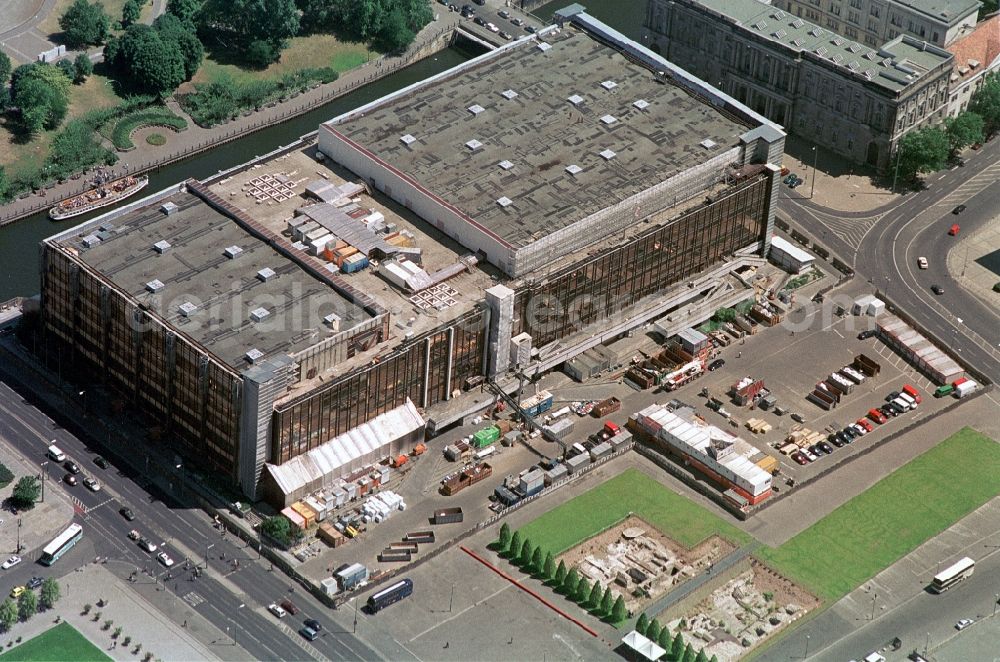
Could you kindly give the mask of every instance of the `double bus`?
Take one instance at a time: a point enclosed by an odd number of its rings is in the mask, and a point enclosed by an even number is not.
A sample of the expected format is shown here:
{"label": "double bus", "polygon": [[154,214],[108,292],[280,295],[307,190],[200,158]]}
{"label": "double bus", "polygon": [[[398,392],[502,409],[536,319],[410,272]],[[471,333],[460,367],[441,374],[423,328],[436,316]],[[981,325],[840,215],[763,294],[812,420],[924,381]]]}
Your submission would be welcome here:
{"label": "double bus", "polygon": [[935,576],[932,581],[931,590],[936,593],[942,593],[973,574],[975,563],[971,558],[965,557]]}
{"label": "double bus", "polygon": [[81,525],[73,523],[64,531],[45,547],[39,560],[44,565],[50,566],[69,550],[82,538],[83,530]]}
{"label": "double bus", "polygon": [[371,613],[375,613],[384,608],[412,594],[413,585],[411,580],[406,578],[370,596],[367,603],[368,608]]}

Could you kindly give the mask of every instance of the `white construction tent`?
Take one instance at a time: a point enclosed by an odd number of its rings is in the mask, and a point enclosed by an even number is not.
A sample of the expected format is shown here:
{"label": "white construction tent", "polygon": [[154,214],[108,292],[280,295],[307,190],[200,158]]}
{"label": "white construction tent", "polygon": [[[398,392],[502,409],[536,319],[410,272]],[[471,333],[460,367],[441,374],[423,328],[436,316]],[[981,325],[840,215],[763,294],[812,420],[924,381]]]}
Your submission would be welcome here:
{"label": "white construction tent", "polygon": [[622,639],[622,643],[627,647],[651,662],[659,659],[666,654],[666,650],[634,630],[626,634]]}
{"label": "white construction tent", "polygon": [[424,440],[426,423],[413,403],[408,398],[404,404],[377,416],[373,419],[334,438],[315,448],[280,465],[265,463],[264,489],[271,503],[279,503],[286,506],[321,489],[336,487],[344,478],[388,456],[408,453],[413,446]]}

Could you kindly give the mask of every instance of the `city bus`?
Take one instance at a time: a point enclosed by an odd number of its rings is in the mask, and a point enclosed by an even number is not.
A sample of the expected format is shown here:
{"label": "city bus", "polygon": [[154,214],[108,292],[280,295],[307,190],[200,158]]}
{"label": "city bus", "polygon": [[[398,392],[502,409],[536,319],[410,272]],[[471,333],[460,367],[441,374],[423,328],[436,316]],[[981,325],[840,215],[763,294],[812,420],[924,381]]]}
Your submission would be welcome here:
{"label": "city bus", "polygon": [[371,613],[375,613],[383,608],[392,604],[412,594],[413,585],[411,580],[406,578],[369,597],[367,605]]}
{"label": "city bus", "polygon": [[79,524],[73,523],[64,531],[46,546],[43,550],[41,558],[39,559],[42,564],[50,566],[75,545],[82,537],[82,528]]}
{"label": "city bus", "polygon": [[965,557],[960,560],[934,577],[931,586],[931,590],[936,593],[942,593],[973,574],[975,563],[971,558]]}

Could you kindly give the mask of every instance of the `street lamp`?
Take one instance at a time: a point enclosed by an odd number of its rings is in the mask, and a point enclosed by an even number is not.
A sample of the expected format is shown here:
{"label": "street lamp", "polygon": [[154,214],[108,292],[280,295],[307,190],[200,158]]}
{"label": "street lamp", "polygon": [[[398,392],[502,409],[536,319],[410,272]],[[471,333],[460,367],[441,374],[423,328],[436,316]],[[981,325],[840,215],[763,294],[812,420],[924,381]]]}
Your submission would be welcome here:
{"label": "street lamp", "polygon": [[44,498],[45,480],[46,471],[45,467],[50,463],[48,461],[44,461],[40,463],[41,472],[39,476],[41,483],[41,502],[45,503],[44,502]]}
{"label": "street lamp", "polygon": [[210,549],[214,547],[214,543],[212,544],[208,544],[205,549],[205,567],[207,571],[208,565],[208,554]]}
{"label": "street lamp", "polygon": [[809,651],[810,635],[807,634],[806,637],[805,654],[803,659],[808,659],[809,655]]}
{"label": "street lamp", "polygon": [[877,594],[876,592],[873,596],[872,608],[872,612],[870,620],[874,621],[876,602],[877,598]]}
{"label": "street lamp", "polygon": [[[230,616],[230,622],[232,626],[232,640],[234,648],[237,644],[236,637],[237,626],[232,614]],[[245,607],[245,603],[241,603],[236,609],[236,611]]]}
{"label": "street lamp", "polygon": [[816,179],[817,175],[816,175],[818,156],[818,151],[816,146],[814,145],[812,149],[814,157],[813,168],[813,177],[811,185],[810,198],[811,199],[813,198],[814,194]]}

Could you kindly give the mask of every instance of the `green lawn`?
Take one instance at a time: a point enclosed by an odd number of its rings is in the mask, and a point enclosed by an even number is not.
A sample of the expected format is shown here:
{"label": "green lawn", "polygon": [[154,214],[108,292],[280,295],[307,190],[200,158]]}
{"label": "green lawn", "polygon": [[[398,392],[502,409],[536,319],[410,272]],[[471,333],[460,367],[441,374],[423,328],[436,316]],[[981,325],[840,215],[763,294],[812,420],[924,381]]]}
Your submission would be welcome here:
{"label": "green lawn", "polygon": [[671,491],[637,469],[629,469],[618,476],[552,510],[531,522],[520,530],[522,538],[530,538],[533,543],[558,555],[619,522],[631,512],[640,517],[674,540],[688,547],[696,545],[712,535],[717,534],[738,544],[747,543],[751,538],[690,500]]}
{"label": "green lawn", "polygon": [[759,555],[776,570],[830,602],[846,594],[918,546],[1000,493],[1000,445],[972,429],[965,428],[901,468],[776,549],[761,550]]}
{"label": "green lawn", "polygon": [[71,660],[75,662],[100,662],[112,660],[68,623],[64,622],[0,655],[0,662],[58,662]]}

